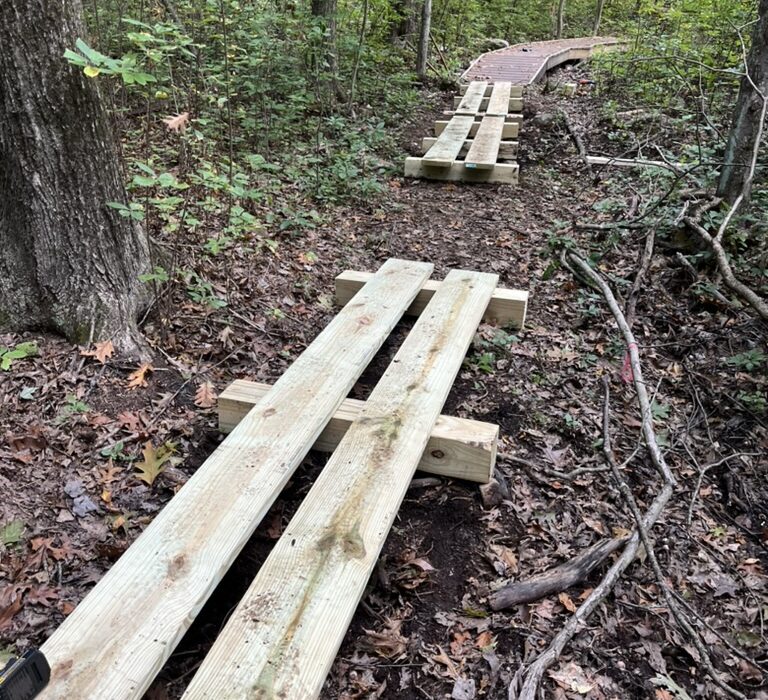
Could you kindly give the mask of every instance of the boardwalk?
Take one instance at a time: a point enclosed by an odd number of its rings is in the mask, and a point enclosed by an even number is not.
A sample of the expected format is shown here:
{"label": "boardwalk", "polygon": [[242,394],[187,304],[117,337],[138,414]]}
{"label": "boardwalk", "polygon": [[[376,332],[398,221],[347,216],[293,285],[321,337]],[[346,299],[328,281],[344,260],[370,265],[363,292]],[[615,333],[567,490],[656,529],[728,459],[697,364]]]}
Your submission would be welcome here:
{"label": "boardwalk", "polygon": [[525,85],[533,83],[543,78],[547,71],[566,61],[588,58],[595,49],[601,48],[612,49],[622,44],[618,39],[609,37],[587,37],[572,39],[537,42],[521,44],[483,54],[471,64],[462,76],[462,81],[508,81],[515,85]]}

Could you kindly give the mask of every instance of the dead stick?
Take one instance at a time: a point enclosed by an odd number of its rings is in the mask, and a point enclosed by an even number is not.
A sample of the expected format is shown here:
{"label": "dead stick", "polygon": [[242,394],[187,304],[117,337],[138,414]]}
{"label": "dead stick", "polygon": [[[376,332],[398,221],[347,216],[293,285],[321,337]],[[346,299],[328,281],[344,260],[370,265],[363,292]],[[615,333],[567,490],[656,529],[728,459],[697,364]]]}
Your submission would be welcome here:
{"label": "dead stick", "polygon": [[646,236],[644,248],[638,270],[632,285],[628,298],[626,306],[626,317],[628,326],[631,328],[635,320],[637,299],[643,282],[647,273],[653,254],[655,238],[655,233],[654,229],[650,229]]}
{"label": "dead stick", "polygon": [[548,571],[524,581],[511,583],[495,592],[489,600],[494,612],[520,604],[531,602],[551,594],[563,591],[581,582],[610,555],[626,542],[628,538],[614,538],[599,541],[572,559]]}

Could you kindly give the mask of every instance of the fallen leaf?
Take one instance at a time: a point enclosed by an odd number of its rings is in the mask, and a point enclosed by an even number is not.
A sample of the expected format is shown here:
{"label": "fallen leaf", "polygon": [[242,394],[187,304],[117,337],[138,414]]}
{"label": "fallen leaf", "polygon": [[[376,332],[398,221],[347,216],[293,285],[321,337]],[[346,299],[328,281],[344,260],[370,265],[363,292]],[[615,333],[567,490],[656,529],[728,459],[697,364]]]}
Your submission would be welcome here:
{"label": "fallen leaf", "polygon": [[91,350],[83,350],[80,352],[80,356],[93,357],[103,364],[114,354],[114,348],[111,340],[107,340],[95,344],[94,348]]}
{"label": "fallen leaf", "polygon": [[214,387],[211,383],[206,381],[200,384],[196,392],[194,401],[195,405],[204,408],[209,408],[215,406],[217,396]]}
{"label": "fallen leaf", "polygon": [[184,132],[189,122],[189,112],[185,112],[177,115],[167,117],[162,120],[170,131],[180,132]]}
{"label": "fallen leaf", "polygon": [[151,373],[155,369],[148,363],[144,363],[136,370],[129,375],[127,387],[133,389],[133,388],[146,387],[147,383],[146,377],[147,373]]}
{"label": "fallen leaf", "polygon": [[588,680],[582,668],[573,662],[561,665],[557,671],[549,671],[548,673],[551,678],[566,691],[573,691],[581,695],[585,695],[591,692],[596,685]]}
{"label": "fallen leaf", "polygon": [[139,471],[138,478],[151,486],[159,475],[164,471],[166,463],[171,459],[175,450],[175,446],[172,442],[167,442],[162,445],[156,450],[150,441],[146,442],[142,452],[144,460],[135,465]]}
{"label": "fallen leaf", "polygon": [[27,594],[26,601],[27,603],[38,604],[46,607],[50,607],[52,602],[58,600],[59,594],[58,590],[57,590],[44,585],[31,589]]}
{"label": "fallen leaf", "polygon": [[478,635],[475,641],[476,648],[482,649],[486,649],[491,648],[494,644],[494,639],[492,633],[487,630]]}
{"label": "fallen leaf", "polygon": [[576,612],[577,608],[573,601],[567,593],[561,592],[558,597],[561,603],[568,611],[572,613]]}
{"label": "fallen leaf", "polygon": [[380,656],[389,659],[397,658],[406,652],[407,646],[407,640],[400,632],[403,620],[387,618],[384,630],[380,632],[364,629],[366,636],[364,640],[366,646]]}

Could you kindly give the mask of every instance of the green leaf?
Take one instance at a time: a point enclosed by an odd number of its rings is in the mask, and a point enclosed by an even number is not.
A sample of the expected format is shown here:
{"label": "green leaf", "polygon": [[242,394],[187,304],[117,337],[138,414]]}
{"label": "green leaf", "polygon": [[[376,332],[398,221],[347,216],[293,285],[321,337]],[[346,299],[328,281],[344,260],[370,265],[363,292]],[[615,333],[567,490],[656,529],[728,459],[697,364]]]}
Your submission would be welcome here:
{"label": "green leaf", "polygon": [[0,542],[4,545],[8,545],[17,543],[21,540],[25,525],[22,521],[13,521],[0,528]]}
{"label": "green leaf", "polygon": [[100,68],[90,65],[85,66],[83,71],[86,76],[90,78],[94,78],[98,76],[101,72]]}

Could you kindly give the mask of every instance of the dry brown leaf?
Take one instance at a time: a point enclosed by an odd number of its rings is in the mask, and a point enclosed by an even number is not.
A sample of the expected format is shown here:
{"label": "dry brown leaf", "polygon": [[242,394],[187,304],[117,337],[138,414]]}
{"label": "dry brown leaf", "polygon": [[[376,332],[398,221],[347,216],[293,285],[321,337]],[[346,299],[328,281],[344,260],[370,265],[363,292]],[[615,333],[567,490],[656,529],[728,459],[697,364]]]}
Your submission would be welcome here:
{"label": "dry brown leaf", "polygon": [[485,649],[491,647],[494,643],[494,639],[492,633],[487,630],[480,633],[476,639],[475,642],[476,647],[480,649]]}
{"label": "dry brown leaf", "polygon": [[503,545],[491,544],[490,547],[494,554],[503,564],[508,573],[513,574],[518,572],[518,560],[514,551],[510,548]]}
{"label": "dry brown leaf", "polygon": [[106,340],[95,344],[93,350],[83,350],[80,352],[80,356],[93,357],[103,364],[114,354],[114,348],[111,340]]}
{"label": "dry brown leaf", "polygon": [[177,115],[167,117],[162,120],[170,131],[180,132],[184,132],[188,124],[190,116],[188,112],[185,112]]}
{"label": "dry brown leaf", "polygon": [[364,629],[366,635],[365,642],[368,647],[380,656],[388,659],[392,659],[400,656],[406,652],[407,646],[407,639],[399,632],[404,620],[400,620],[387,618],[384,631],[380,632]]}
{"label": "dry brown leaf", "polygon": [[129,375],[127,387],[132,389],[147,386],[147,381],[146,377],[147,373],[151,373],[155,369],[148,363],[144,363],[139,368]]}
{"label": "dry brown leaf", "polygon": [[215,406],[217,396],[213,384],[207,381],[200,384],[196,392],[194,401],[195,405],[204,408],[209,408]]}
{"label": "dry brown leaf", "polygon": [[561,665],[557,671],[549,671],[548,674],[553,680],[565,690],[575,692],[582,695],[586,695],[592,691],[596,684],[589,680],[581,667],[571,661],[570,663]]}
{"label": "dry brown leaf", "polygon": [[159,475],[165,470],[165,465],[172,457],[175,450],[175,446],[172,442],[167,442],[161,445],[156,451],[151,441],[147,441],[142,452],[144,459],[142,462],[136,463],[136,467],[139,471],[138,478],[151,486]]}
{"label": "dry brown leaf", "polygon": [[573,601],[567,593],[561,592],[558,597],[561,603],[568,611],[572,613],[576,612],[577,608]]}

